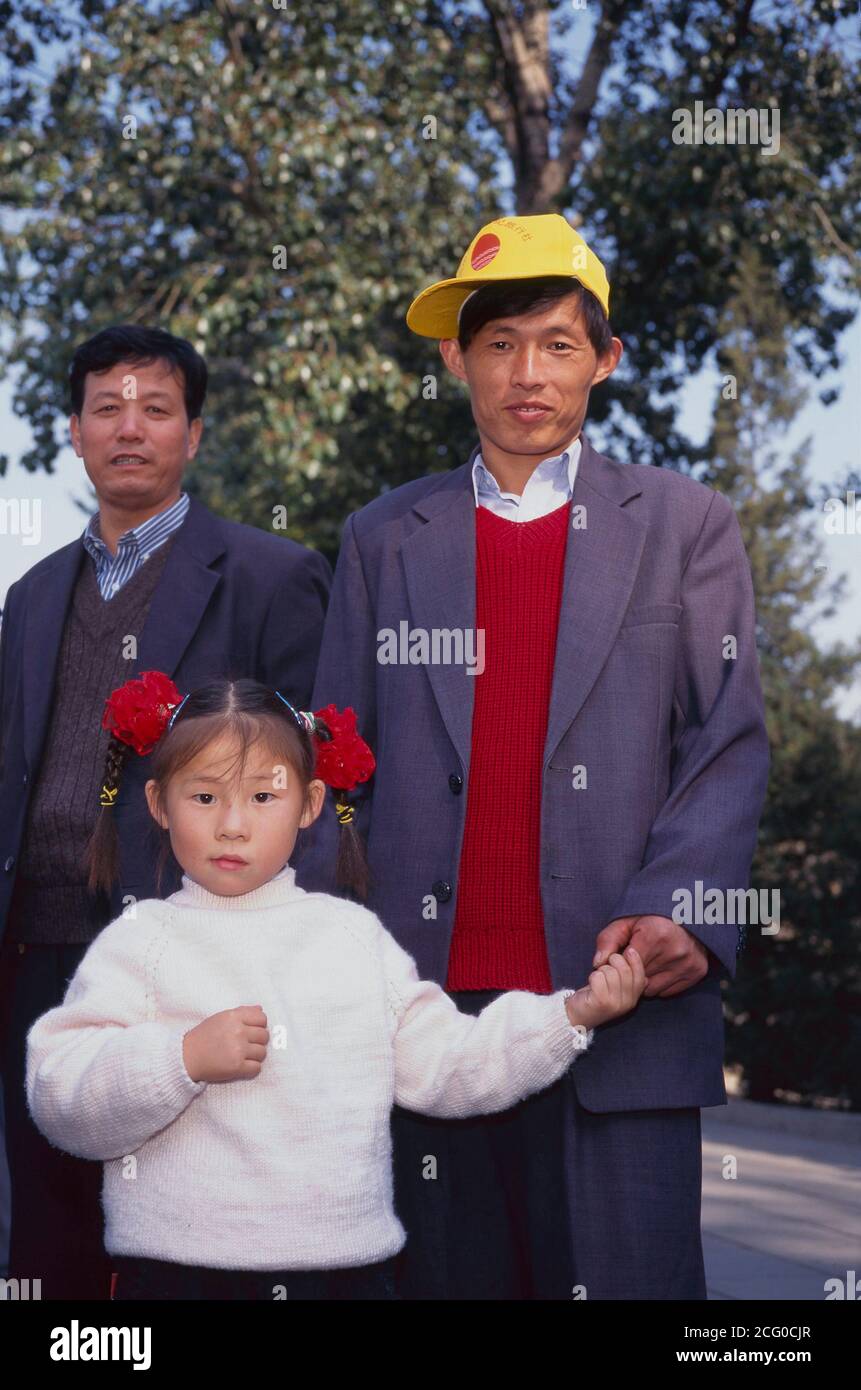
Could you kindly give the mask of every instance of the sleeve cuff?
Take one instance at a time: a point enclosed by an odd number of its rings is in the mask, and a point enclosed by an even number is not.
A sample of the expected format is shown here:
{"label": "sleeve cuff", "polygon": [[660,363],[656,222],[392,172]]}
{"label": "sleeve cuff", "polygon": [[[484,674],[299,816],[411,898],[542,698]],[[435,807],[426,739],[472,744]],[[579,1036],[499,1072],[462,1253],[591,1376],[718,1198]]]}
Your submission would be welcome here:
{"label": "sleeve cuff", "polygon": [[572,1025],[565,1006],[567,998],[576,993],[572,988],[558,992],[553,998],[555,1002],[554,1013],[554,1022],[550,1041],[554,1051],[570,1062],[576,1060],[592,1043],[594,1036],[594,1029],[586,1029],[584,1025]]}
{"label": "sleeve cuff", "polygon": [[195,1082],[189,1075],[185,1066],[183,1054],[183,1041],[190,1028],[184,1024],[169,1031],[165,1041],[165,1047],[157,1070],[153,1077],[153,1082],[160,1090],[165,1099],[178,1102],[187,1101],[201,1093],[206,1087],[208,1083],[204,1081]]}

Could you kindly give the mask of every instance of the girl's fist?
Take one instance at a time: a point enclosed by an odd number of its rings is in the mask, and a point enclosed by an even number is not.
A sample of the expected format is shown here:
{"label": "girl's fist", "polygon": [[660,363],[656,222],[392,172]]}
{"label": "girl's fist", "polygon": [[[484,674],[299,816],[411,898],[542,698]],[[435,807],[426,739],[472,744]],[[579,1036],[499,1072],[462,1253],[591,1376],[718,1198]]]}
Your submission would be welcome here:
{"label": "girl's fist", "polygon": [[566,1000],[568,1015],[572,1024],[591,1028],[627,1013],[634,1008],[646,985],[645,971],[642,959],[634,947],[628,947],[623,954],[613,953],[606,964],[590,973],[587,984]]}
{"label": "girl's fist", "polygon": [[269,1040],[266,1015],[260,1005],[246,1005],[223,1011],[210,1016],[186,1034],[183,1040],[183,1061],[189,1077],[194,1081],[229,1081],[256,1077],[259,1073],[266,1055],[266,1046]]}

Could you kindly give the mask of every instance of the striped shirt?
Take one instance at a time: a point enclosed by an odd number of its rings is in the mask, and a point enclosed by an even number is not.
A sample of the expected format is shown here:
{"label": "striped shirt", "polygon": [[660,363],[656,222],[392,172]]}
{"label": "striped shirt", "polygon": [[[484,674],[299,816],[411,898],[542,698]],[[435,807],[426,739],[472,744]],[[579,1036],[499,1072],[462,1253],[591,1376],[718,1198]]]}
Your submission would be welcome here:
{"label": "striped shirt", "polygon": [[98,585],[103,599],[110,600],[137,571],[153,551],[160,547],[184,521],[190,502],[189,494],[182,492],[176,502],[165,510],[147,519],[138,526],[123,533],[118,540],[116,555],[112,554],[101,537],[98,511],[91,517],[82,535],[82,544],[94,561]]}
{"label": "striped shirt", "polygon": [[522,494],[501,491],[496,480],[484,464],[480,453],[475,457],[472,472],[476,506],[484,506],[506,519],[518,522],[526,522],[550,514],[572,498],[581,449],[581,442],[578,436],[562,454],[543,460],[534,470],[527,481]]}

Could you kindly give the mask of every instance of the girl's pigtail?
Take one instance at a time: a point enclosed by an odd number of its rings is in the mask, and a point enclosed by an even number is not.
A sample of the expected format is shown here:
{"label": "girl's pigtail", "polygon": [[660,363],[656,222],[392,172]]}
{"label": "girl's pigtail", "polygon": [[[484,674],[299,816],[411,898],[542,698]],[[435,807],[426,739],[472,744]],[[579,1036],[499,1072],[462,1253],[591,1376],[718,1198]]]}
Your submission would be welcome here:
{"label": "girl's pigtail", "polygon": [[[352,893],[361,901],[367,901],[370,884],[370,873],[364,841],[355,823],[356,804],[347,800],[347,794],[357,782],[344,789],[332,784],[331,773],[323,778],[332,788],[335,800],[335,809],[340,829],[336,870],[336,884]],[[340,742],[322,713],[310,714],[309,725],[317,752],[317,776],[325,770],[321,766],[325,759],[321,752],[327,744],[338,745],[338,765],[344,770],[342,759],[349,750],[361,749],[362,753],[354,767],[356,781],[367,779],[374,767],[373,756],[368,747],[355,731],[355,716],[351,720],[352,727],[346,739],[341,729]],[[334,706],[327,706],[327,712],[340,724],[344,720]]]}
{"label": "girl's pigtail", "polygon": [[115,822],[114,807],[119,790],[122,772],[128,751],[128,745],[112,734],[108,746],[103,782],[100,795],[101,810],[87,848],[87,855],[89,868],[88,887],[92,893],[110,893],[119,876],[118,839]]}
{"label": "girl's pigtail", "polygon": [[355,823],[355,805],[346,801],[345,792],[335,791],[336,812],[340,828],[336,876],[338,885],[352,892],[363,902],[367,900],[369,888],[369,869],[364,841]]}
{"label": "girl's pigtail", "polygon": [[101,728],[110,731],[104,778],[100,793],[101,811],[86,851],[89,866],[88,887],[94,893],[101,891],[109,895],[119,877],[119,845],[115,822],[115,808],[122,773],[129,748],[141,756],[149,754],[189,697],[183,697],[170,677],[158,670],[148,670],[129,680],[112,692],[105,702]]}

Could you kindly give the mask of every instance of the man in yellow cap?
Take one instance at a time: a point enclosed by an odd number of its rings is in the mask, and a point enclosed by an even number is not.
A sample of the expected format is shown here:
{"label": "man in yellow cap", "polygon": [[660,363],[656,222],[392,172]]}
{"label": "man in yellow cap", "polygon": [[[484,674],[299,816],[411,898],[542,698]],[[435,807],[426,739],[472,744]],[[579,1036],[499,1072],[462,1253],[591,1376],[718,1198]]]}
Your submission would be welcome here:
{"label": "man in yellow cap", "polygon": [[[395,1204],[409,1237],[400,1261],[399,1292],[407,1299],[705,1299],[706,1291],[700,1228],[701,1106],[725,1103],[720,975],[733,975],[742,938],[733,916],[703,912],[703,887],[734,905],[747,882],[770,764],[757,657],[752,582],[737,520],[726,497],[673,471],[619,464],[597,452],[582,432],[590,391],[617,367],[623,347],[609,325],[609,287],[602,263],[564,218],[554,214],[497,219],[478,231],[454,276],[425,289],[408,309],[409,327],[439,342],[445,365],[468,386],[480,443],[462,466],[413,481],[371,502],[346,520],[313,697],[353,707],[376,756],[376,772],[357,819],[366,834],[373,882],[368,904],[416,961],[420,976],[438,980],[461,1009],[477,1014],[502,991],[582,987],[594,968],[631,945],[643,956],[649,984],[635,1011],[598,1031],[590,1048],[557,1084],[503,1112],[453,1121],[393,1111]],[[337,891],[326,868],[332,812],[296,872],[303,887]]]}
{"label": "man in yellow cap", "polygon": [[[573,484],[579,451],[578,440],[591,388],[614,372],[623,351],[620,340],[612,336],[609,323],[609,285],[604,267],[582,238],[559,214],[497,220],[482,228],[461,260],[456,277],[431,285],[414,300],[407,314],[408,327],[420,335],[442,339],[440,350],[448,369],[469,385],[473,412],[482,442],[476,473],[478,485],[496,492],[507,505],[491,504],[493,510],[512,520],[524,521],[543,509],[542,494],[555,506],[561,504],[569,470]],[[518,353],[523,366],[512,375],[510,352]],[[498,313],[504,310],[515,321],[502,325]],[[508,340],[494,340],[494,335],[504,325]],[[557,464],[568,450],[564,469]]]}

